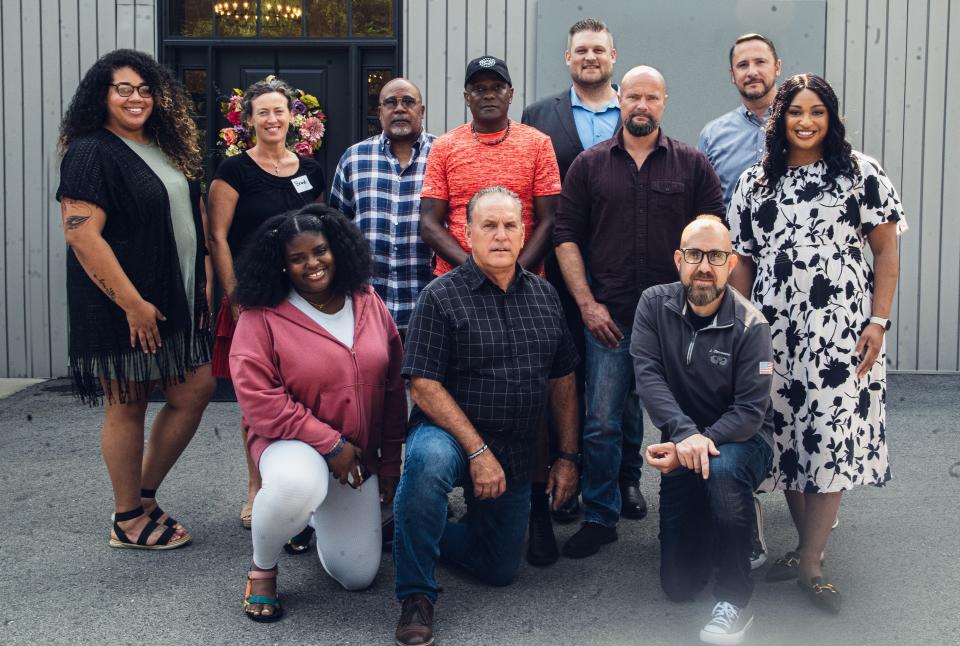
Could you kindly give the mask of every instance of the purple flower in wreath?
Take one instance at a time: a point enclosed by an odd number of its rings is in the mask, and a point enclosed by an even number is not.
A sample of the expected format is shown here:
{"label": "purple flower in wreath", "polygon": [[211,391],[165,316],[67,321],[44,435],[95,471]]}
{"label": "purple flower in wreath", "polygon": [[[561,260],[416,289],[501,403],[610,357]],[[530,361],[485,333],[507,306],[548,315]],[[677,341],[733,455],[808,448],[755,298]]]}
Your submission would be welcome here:
{"label": "purple flower in wreath", "polygon": [[305,104],[298,99],[294,99],[292,107],[291,112],[294,116],[299,115],[305,114],[307,112],[307,108]]}

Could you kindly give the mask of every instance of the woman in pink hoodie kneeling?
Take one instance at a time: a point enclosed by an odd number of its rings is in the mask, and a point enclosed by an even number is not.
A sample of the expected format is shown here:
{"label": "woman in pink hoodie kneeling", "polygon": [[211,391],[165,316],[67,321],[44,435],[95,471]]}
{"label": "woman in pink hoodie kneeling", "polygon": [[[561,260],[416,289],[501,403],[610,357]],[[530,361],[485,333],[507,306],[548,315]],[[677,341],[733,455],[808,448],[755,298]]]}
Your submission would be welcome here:
{"label": "woman in pink hoodie kneeling", "polygon": [[400,374],[402,343],[388,310],[367,282],[370,274],[370,256],[367,243],[358,229],[338,211],[319,205],[309,205],[298,211],[269,219],[257,230],[238,263],[235,301],[242,307],[230,354],[230,369],[248,438],[248,448],[262,475],[262,487],[254,500],[252,525],[253,563],[247,576],[244,611],[254,621],[273,621],[283,616],[276,585],[278,558],[288,539],[309,524],[315,528],[318,552],[324,569],[348,591],[369,587],[378,571],[381,555],[380,501],[390,502],[399,479],[401,449],[407,416],[404,382]]}

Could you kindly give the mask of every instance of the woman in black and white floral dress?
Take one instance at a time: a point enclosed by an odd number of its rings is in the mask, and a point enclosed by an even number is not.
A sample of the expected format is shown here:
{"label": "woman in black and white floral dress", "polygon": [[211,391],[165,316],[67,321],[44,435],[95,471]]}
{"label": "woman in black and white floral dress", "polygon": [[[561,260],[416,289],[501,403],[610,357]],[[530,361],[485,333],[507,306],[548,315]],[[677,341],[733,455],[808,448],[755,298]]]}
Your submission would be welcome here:
{"label": "woman in black and white floral dress", "polygon": [[[829,84],[813,74],[802,74],[787,79],[778,92],[770,115],[764,159],[741,175],[727,212],[735,249],[746,262],[732,281],[760,307],[770,322],[774,349],[774,371],[775,449],[772,474],[764,488],[783,488],[799,537],[799,547],[775,563],[767,577],[779,580],[795,577],[817,606],[838,612],[841,595],[822,578],[821,559],[843,492],[861,484],[883,485],[890,477],[885,439],[885,390],[884,339],[898,275],[897,236],[907,229],[898,195],[878,162],[850,148],[840,117],[837,98]],[[863,251],[868,244],[873,254],[872,268]]]}

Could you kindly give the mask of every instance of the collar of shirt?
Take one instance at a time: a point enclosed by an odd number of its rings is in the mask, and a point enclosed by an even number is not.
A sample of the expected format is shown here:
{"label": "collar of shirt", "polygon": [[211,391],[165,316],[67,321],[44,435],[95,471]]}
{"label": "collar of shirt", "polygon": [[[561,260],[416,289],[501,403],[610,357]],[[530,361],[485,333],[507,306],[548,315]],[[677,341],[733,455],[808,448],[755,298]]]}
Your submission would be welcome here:
{"label": "collar of shirt", "polygon": [[770,115],[770,107],[767,108],[764,114],[764,117],[762,121],[758,120],[754,112],[741,103],[739,110],[740,114],[749,122],[760,127],[764,126]]}
{"label": "collar of shirt", "polygon": [[[391,159],[396,159],[395,155],[393,154],[391,142],[383,130],[380,134],[379,142],[380,148],[384,155]],[[411,157],[411,166],[413,161],[419,154],[422,147],[427,140],[427,133],[425,129],[421,129],[420,134],[417,139],[413,144],[413,153]]]}
{"label": "collar of shirt", "polygon": [[616,109],[619,110],[619,103],[617,95],[619,89],[617,85],[613,84],[611,85],[615,92],[608,103],[599,109],[595,110],[584,104],[576,92],[572,85],[570,89],[570,94],[571,106],[580,108],[596,114],[602,113],[612,109]]}
{"label": "collar of shirt", "polygon": [[[623,128],[622,124],[617,130],[613,137],[614,142],[613,149],[619,148],[622,152],[628,152],[624,146]],[[667,150],[669,148],[670,142],[669,138],[665,136],[661,126],[658,130],[657,142],[655,148]]]}
{"label": "collar of shirt", "polygon": [[[499,287],[494,284],[479,268],[471,255],[467,257],[466,265],[470,271],[467,278],[467,282],[471,290],[475,291],[485,283],[489,282],[491,286],[496,287],[499,291]],[[506,291],[508,293],[514,289],[524,277],[524,271],[521,266],[517,262],[515,271],[516,271],[515,277]]]}

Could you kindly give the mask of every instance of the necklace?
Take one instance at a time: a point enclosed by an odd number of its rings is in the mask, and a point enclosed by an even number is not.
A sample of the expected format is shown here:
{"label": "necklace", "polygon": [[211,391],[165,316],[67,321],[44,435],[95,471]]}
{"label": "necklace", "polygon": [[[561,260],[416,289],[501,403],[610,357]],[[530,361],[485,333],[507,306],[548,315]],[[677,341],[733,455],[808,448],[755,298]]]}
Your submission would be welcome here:
{"label": "necklace", "polygon": [[[274,166],[274,172],[276,176],[280,177],[280,165],[284,158],[284,156],[277,160],[269,160],[265,155],[262,162],[268,164],[272,162]],[[258,158],[262,155],[258,154]]]}
{"label": "necklace", "polygon": [[301,294],[300,296],[308,303],[319,311],[323,313],[325,307],[336,299],[338,295],[334,294],[323,303],[317,303],[308,299]]}
{"label": "necklace", "polygon": [[471,121],[471,131],[475,140],[479,143],[490,146],[494,146],[500,144],[507,138],[510,133],[510,121],[508,120],[506,129],[503,135],[495,141],[483,141],[480,137],[478,132],[476,131],[475,124]]}

